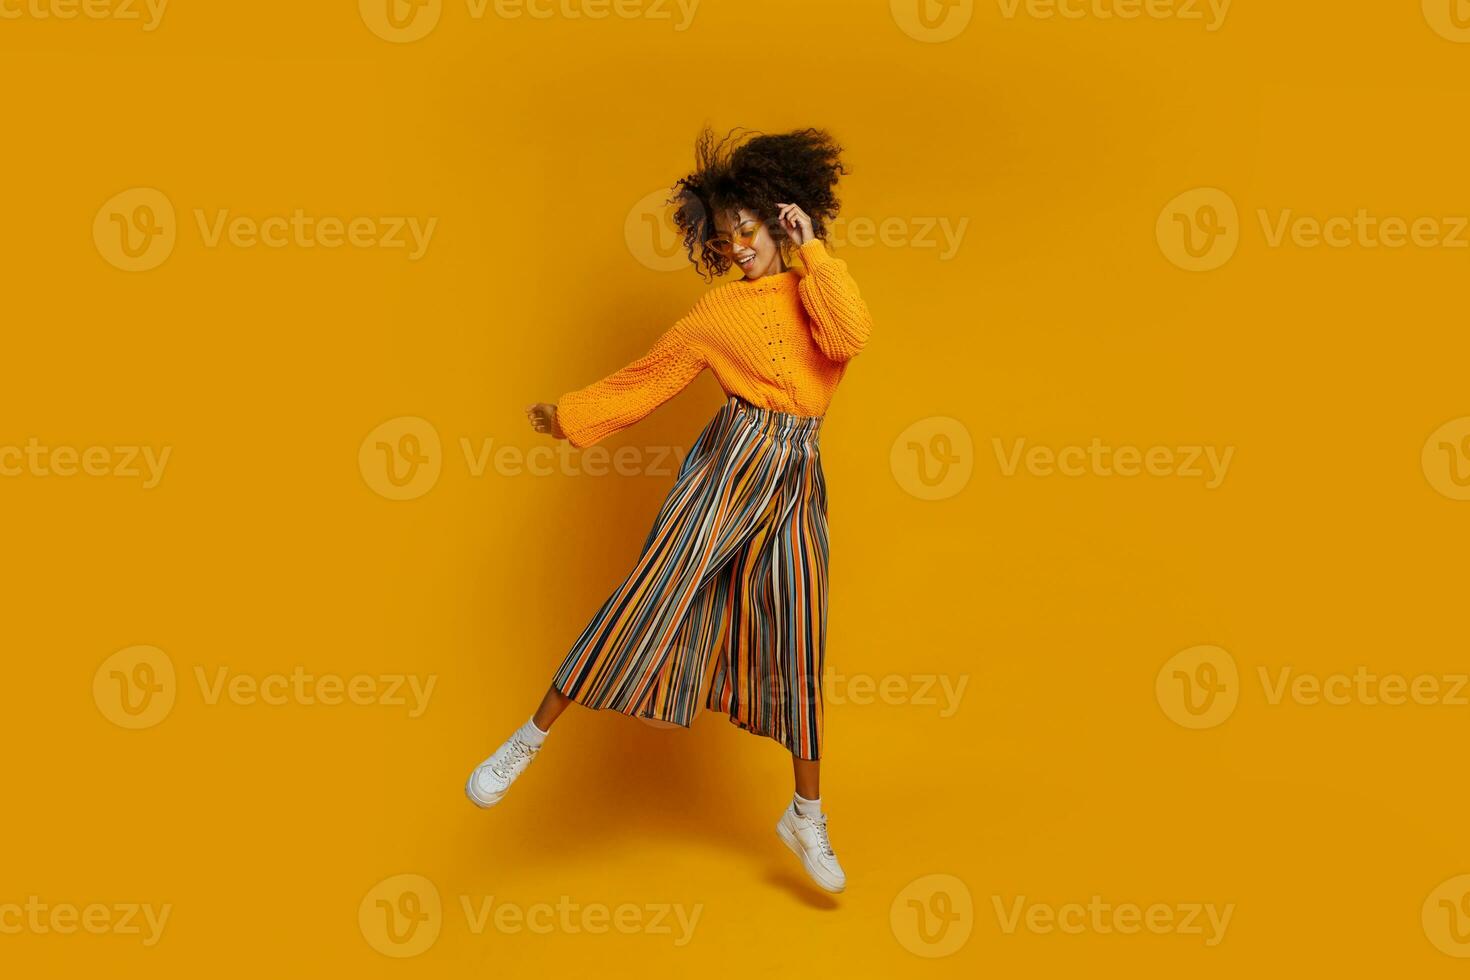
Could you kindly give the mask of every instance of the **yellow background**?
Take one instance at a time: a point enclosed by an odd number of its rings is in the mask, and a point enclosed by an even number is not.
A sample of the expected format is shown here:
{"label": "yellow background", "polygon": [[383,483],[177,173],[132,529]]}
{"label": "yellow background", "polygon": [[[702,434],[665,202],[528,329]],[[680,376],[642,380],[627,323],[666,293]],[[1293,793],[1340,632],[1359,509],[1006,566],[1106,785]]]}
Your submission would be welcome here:
{"label": "yellow background", "polygon": [[[5,93],[3,445],[170,447],[162,480],[25,472],[3,478],[5,833],[0,902],[171,904],[158,944],[125,935],[0,934],[0,965],[8,974],[465,976],[596,970],[606,976],[776,973],[1237,976],[1248,970],[1449,977],[1470,945],[1437,934],[1437,887],[1464,895],[1464,704],[1272,703],[1258,673],[1452,675],[1467,671],[1464,558],[1470,512],[1429,437],[1469,412],[1462,247],[1271,244],[1266,226],[1281,216],[1463,217],[1470,54],[1445,4],[1234,3],[1220,24],[1176,16],[1040,16],[1050,8],[961,3],[952,39],[921,41],[913,4],[704,0],[686,29],[650,16],[511,18],[449,2],[419,41],[384,41],[353,3],[170,2],[160,22],[35,16],[37,0],[8,0],[0,34]],[[823,792],[850,889],[834,900],[813,889],[771,831],[790,788],[786,756],[710,713],[671,733],[610,714],[570,714],[504,806],[481,813],[462,797],[464,775],[532,709],[557,661],[635,557],[673,471],[593,477],[560,462],[539,477],[502,464],[473,475],[460,441],[523,454],[541,445],[520,412],[631,361],[707,287],[691,272],[652,269],[661,242],[637,239],[639,201],[687,171],[694,134],[706,119],[721,128],[827,126],[847,147],[846,218],[894,222],[888,241],[838,243],[872,307],[877,331],[835,400],[823,437],[833,531],[829,706]],[[301,209],[311,216],[438,219],[429,249],[208,246],[195,212],[263,219]],[[995,905],[1089,903],[1234,904],[1225,936],[1005,931]],[[1231,448],[1226,477],[1006,474],[994,445],[1081,446]],[[700,907],[691,943],[651,932],[471,931],[460,901]],[[429,708],[206,700],[196,676],[434,675]],[[175,209],[173,253],[149,271],[121,271],[92,237],[106,201],[131,188],[156,188]],[[140,731],[113,724],[93,686],[104,660],[136,645],[156,646],[176,669],[171,712]],[[378,425],[421,417],[441,439],[438,482],[413,500],[387,500],[359,450]],[[381,955],[370,942],[373,888],[402,873],[430,880],[443,902],[431,944],[409,959]],[[1218,188],[1237,208],[1234,255],[1206,272],[1180,269],[1165,205],[1198,188]],[[1234,712],[1202,729],[1175,723],[1161,667],[1201,645],[1234,658]],[[687,447],[721,397],[709,376],[608,448]],[[955,712],[916,695],[927,677],[967,686]],[[965,227],[955,254],[924,245],[919,227]],[[901,692],[864,704],[862,683]],[[956,472],[939,500],[924,481]]]}

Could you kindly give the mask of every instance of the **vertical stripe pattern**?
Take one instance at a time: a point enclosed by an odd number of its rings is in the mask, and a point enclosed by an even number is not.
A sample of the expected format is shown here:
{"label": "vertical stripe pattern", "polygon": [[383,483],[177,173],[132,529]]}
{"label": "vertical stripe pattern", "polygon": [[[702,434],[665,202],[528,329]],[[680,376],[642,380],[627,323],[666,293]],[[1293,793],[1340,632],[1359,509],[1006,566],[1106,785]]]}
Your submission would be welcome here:
{"label": "vertical stripe pattern", "polygon": [[706,703],[748,731],[773,738],[804,759],[819,759],[822,728],[821,680],[826,632],[828,551],[827,496],[819,455],[820,419],[757,408],[733,394],[699,435],[656,519],[635,568],[584,629],[552,681],[558,690],[585,705],[688,726],[699,706],[704,679],[713,658],[714,675]]}

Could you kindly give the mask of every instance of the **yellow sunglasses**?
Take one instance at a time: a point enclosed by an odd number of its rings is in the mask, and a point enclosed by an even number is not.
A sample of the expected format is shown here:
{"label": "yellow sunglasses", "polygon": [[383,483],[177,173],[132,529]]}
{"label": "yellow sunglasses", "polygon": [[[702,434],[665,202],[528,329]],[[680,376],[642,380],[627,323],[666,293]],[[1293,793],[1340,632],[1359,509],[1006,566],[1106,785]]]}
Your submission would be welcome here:
{"label": "yellow sunglasses", "polygon": [[733,257],[737,243],[749,248],[763,226],[758,219],[750,219],[742,223],[733,230],[732,236],[718,236],[707,241],[706,246],[715,253],[728,258]]}

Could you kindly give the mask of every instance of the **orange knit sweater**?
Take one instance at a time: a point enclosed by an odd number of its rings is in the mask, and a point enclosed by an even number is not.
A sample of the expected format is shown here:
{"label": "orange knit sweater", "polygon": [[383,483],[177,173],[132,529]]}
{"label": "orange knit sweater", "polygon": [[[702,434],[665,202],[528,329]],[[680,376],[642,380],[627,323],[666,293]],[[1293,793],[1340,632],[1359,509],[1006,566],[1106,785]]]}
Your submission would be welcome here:
{"label": "orange knit sweater", "polygon": [[706,368],[710,368],[727,394],[736,394],[759,407],[805,416],[824,415],[849,362],[867,343],[871,330],[870,314],[844,262],[829,255],[821,241],[813,239],[799,248],[805,274],[791,270],[752,281],[742,279],[717,286],[703,295],[692,310],[660,336],[645,356],[590,386],[564,395],[557,402],[557,419],[573,446],[583,448],[638,422],[689,385]]}

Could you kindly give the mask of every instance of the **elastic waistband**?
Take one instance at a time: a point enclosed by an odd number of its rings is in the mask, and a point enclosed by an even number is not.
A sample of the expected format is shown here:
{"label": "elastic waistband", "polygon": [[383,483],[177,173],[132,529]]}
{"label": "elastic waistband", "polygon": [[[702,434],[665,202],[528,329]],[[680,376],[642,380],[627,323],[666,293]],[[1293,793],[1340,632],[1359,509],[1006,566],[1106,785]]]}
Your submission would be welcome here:
{"label": "elastic waistband", "polygon": [[784,431],[808,433],[815,433],[820,429],[823,416],[802,416],[760,407],[754,405],[738,395],[729,395],[726,408],[745,414],[761,425]]}

